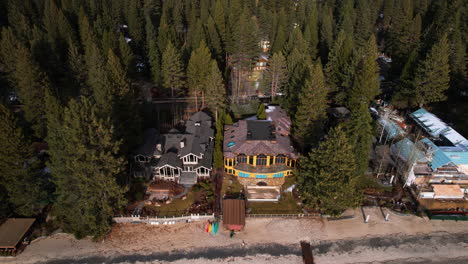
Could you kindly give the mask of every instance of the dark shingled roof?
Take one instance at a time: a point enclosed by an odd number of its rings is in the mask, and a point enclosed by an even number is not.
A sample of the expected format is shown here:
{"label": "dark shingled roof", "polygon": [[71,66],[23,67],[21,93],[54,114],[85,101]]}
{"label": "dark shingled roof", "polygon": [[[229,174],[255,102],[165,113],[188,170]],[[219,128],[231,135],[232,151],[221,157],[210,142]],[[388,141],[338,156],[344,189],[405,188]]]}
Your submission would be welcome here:
{"label": "dark shingled roof", "polygon": [[245,224],[245,211],[246,209],[245,204],[245,200],[233,199],[226,199],[224,200],[223,201],[223,215],[222,220],[224,225],[239,225],[244,226]]}
{"label": "dark shingled roof", "polygon": [[209,169],[212,167],[213,151],[214,147],[214,143],[212,140],[209,145],[208,144],[207,149],[204,155],[202,160],[199,164],[199,165]]}
{"label": "dark shingled roof", "polygon": [[149,128],[144,131],[144,140],[142,145],[136,150],[134,154],[137,155],[142,155],[146,157],[150,157],[153,156],[156,150],[156,146],[159,139],[159,134],[156,128]]}
{"label": "dark shingled roof", "polygon": [[163,166],[166,164],[176,167],[182,167],[182,163],[181,158],[189,154],[193,154],[199,156],[203,154],[203,158],[199,160],[199,164],[193,165],[196,169],[199,165],[211,169],[212,155],[212,151],[213,145],[211,140],[214,136],[214,130],[212,127],[212,120],[210,116],[203,112],[197,112],[186,123],[186,133],[182,133],[177,130],[171,130],[170,133],[161,135],[161,138],[159,142],[162,146],[162,154],[160,159],[157,163],[157,167]]}
{"label": "dark shingled roof", "polygon": [[161,156],[157,163],[157,167],[161,167],[165,165],[169,165],[173,167],[182,167],[182,162],[176,153],[170,152]]}

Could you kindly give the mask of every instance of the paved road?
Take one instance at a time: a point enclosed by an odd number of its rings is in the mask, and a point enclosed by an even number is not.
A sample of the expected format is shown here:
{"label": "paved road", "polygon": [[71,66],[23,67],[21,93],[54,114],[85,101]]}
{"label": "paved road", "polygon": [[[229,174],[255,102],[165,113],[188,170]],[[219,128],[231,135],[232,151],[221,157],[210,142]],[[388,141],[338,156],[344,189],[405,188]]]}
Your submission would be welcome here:
{"label": "paved road", "polygon": [[[318,260],[322,257],[329,261],[334,256],[338,257],[349,254],[359,254],[365,251],[373,251],[387,254],[393,254],[394,260],[364,262],[360,261],[359,263],[386,263],[390,264],[403,263],[410,263],[415,264],[430,263],[439,264],[446,263],[455,264],[468,263],[468,250],[465,249],[468,245],[468,233],[451,234],[445,233],[435,233],[415,236],[406,236],[402,235],[366,238],[346,240],[330,241],[312,241],[313,251]],[[187,259],[192,260],[202,258],[210,260],[219,260],[223,264],[223,258],[234,257],[252,257],[260,254],[275,257],[290,255],[301,256],[299,244],[295,245],[285,245],[273,244],[260,245],[208,248],[191,251],[160,252],[147,255],[141,255],[137,254],[112,257],[95,256],[79,259],[68,259],[52,260],[42,263],[47,264],[76,264],[87,263],[91,264],[114,263],[132,263],[143,262],[147,263],[163,261],[176,261],[182,259]],[[437,251],[437,258],[432,257],[428,257],[428,253],[433,253]],[[453,250],[460,252],[462,256],[454,256]],[[449,247],[452,251],[451,253],[440,247]],[[409,258],[404,258],[409,253],[414,254]]]}

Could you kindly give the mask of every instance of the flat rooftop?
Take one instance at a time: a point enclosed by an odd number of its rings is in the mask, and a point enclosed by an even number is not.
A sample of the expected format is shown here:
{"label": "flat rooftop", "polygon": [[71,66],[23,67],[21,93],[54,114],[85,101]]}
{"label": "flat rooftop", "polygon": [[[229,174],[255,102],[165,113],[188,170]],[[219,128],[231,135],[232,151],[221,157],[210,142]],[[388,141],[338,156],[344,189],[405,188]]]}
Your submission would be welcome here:
{"label": "flat rooftop", "polygon": [[0,248],[15,248],[17,244],[21,241],[26,233],[36,220],[33,218],[10,218],[0,226]]}
{"label": "flat rooftop", "polygon": [[461,189],[459,185],[438,184],[433,184],[435,185],[432,185],[435,195],[435,199],[441,198],[454,199],[462,199],[464,198],[464,194]]}

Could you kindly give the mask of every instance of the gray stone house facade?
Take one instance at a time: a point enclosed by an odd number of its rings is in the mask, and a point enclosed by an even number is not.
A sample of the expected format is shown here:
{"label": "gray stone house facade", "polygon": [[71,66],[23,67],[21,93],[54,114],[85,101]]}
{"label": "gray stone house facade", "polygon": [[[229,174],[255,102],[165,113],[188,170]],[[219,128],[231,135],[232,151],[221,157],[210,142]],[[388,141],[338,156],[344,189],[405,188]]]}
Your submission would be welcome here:
{"label": "gray stone house facade", "polygon": [[195,184],[198,179],[202,179],[210,177],[212,169],[212,162],[214,143],[214,131],[212,118],[207,114],[203,112],[197,112],[186,121],[185,132],[181,132],[175,129],[170,130],[167,134],[158,135],[156,129],[150,129],[145,132],[145,141],[136,152],[134,157],[135,165],[134,176],[144,176],[148,178],[174,181],[180,184],[188,186]]}

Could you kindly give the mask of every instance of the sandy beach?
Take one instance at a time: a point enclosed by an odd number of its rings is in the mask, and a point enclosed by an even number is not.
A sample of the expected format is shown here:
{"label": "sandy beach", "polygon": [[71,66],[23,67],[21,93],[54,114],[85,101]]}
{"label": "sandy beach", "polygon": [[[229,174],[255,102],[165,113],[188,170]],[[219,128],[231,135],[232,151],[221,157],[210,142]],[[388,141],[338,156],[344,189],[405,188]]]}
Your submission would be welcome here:
{"label": "sandy beach", "polygon": [[299,240],[309,240],[314,248],[314,255],[318,264],[341,263],[468,263],[468,222],[463,222],[430,220],[413,216],[399,216],[390,212],[390,218],[387,223],[377,208],[367,208],[365,213],[370,215],[370,223],[364,223],[360,209],[348,212],[354,218],[338,220],[314,219],[248,219],[245,230],[230,238],[228,231],[223,231],[215,236],[204,232],[202,223],[178,224],[167,226],[154,226],[139,224],[122,224],[116,225],[110,235],[103,241],[95,243],[89,239],[77,240],[68,234],[60,233],[33,241],[22,254],[15,258],[0,259],[0,263],[45,263],[49,264],[74,263],[247,263],[301,263]]}

